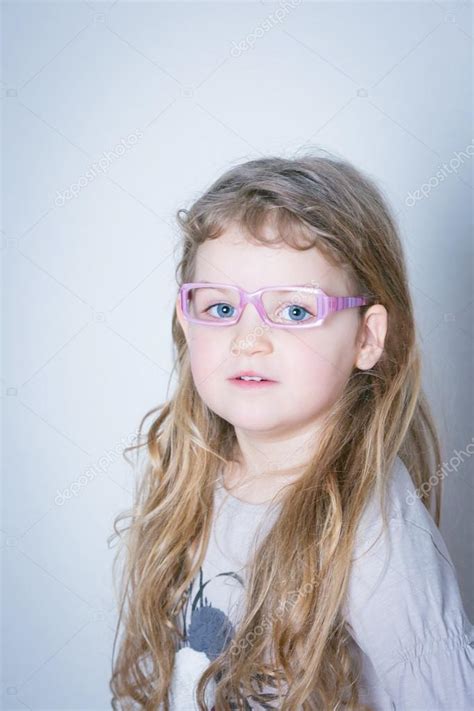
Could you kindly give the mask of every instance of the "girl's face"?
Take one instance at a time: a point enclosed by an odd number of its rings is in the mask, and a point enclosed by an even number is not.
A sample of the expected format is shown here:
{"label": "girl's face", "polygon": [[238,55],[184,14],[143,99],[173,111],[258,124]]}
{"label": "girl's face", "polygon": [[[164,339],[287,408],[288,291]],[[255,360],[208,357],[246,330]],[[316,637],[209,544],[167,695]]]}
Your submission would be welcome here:
{"label": "girl's face", "polygon": [[[357,307],[330,314],[321,326],[298,331],[273,328],[263,322],[253,305],[247,304],[238,323],[222,328],[190,323],[184,317],[177,299],[177,316],[186,336],[194,381],[198,392],[209,408],[234,426],[237,432],[249,436],[258,434],[272,440],[313,431],[336,399],[356,364],[359,352],[358,331],[361,325]],[[274,247],[247,242],[237,226],[227,229],[218,239],[208,240],[198,247],[196,268],[193,280],[237,285],[248,291],[275,285],[312,285],[320,287],[330,296],[356,295],[345,281],[344,272],[330,264],[316,248],[299,251],[284,245]],[[265,387],[252,389],[240,387],[228,379],[243,371],[254,371],[277,382]]]}

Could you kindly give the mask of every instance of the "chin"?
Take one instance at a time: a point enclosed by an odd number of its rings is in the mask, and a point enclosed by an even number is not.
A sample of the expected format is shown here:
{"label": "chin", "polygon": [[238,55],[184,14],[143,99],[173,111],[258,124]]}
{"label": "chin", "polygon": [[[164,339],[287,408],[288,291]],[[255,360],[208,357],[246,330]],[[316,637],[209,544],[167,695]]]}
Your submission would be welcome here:
{"label": "chin", "polygon": [[266,417],[262,416],[258,417],[253,413],[245,413],[238,416],[229,414],[224,418],[237,429],[242,431],[251,432],[270,432],[281,427],[285,424],[274,417],[270,416]]}

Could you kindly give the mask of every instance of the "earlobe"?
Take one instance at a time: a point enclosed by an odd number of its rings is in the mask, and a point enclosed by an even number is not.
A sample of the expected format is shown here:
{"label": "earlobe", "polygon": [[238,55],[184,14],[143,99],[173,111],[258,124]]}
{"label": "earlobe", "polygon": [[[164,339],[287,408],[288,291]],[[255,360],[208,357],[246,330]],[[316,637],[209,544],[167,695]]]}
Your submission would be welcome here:
{"label": "earlobe", "polygon": [[362,327],[362,334],[359,352],[355,363],[356,367],[362,370],[367,370],[373,367],[378,361],[382,355],[388,324],[388,314],[386,308],[380,304],[376,304],[366,311],[364,317],[364,321]]}

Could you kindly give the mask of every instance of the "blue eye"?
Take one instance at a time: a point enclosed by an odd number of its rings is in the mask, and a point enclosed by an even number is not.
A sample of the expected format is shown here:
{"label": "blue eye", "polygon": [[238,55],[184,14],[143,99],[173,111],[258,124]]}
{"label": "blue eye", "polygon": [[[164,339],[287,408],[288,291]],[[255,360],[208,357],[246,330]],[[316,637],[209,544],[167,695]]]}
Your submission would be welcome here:
{"label": "blue eye", "polygon": [[[295,310],[302,312],[304,311],[310,317],[312,317],[312,315],[306,308],[296,305],[291,305],[286,307],[282,310],[284,310],[289,308],[293,310],[294,313]],[[297,321],[304,320],[299,318],[295,320]]]}
{"label": "blue eye", "polygon": [[[218,303],[211,306],[206,309],[206,313],[210,311],[212,309],[216,307],[224,307],[224,309],[231,309],[235,311],[234,307],[230,306],[229,304],[223,303]],[[235,314],[231,313],[233,314],[226,313],[228,314],[224,314],[224,316],[231,317]],[[213,315],[215,314],[210,314]]]}

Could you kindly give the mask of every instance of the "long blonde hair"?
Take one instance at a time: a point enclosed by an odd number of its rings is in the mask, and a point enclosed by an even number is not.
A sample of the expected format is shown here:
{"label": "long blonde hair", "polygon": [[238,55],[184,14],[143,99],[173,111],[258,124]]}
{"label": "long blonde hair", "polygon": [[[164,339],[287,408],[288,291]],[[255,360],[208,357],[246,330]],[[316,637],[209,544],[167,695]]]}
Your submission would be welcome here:
{"label": "long blonde hair", "polygon": [[[388,327],[382,356],[370,370],[355,369],[318,435],[319,444],[300,477],[283,491],[279,516],[248,564],[248,584],[245,590],[245,611],[232,643],[202,673],[197,690],[200,711],[207,711],[204,689],[212,677],[216,683],[216,709],[246,709],[245,697],[261,702],[259,682],[282,690],[279,705],[281,711],[319,709],[368,709],[359,700],[360,657],[354,653],[349,632],[341,612],[345,597],[356,530],[370,495],[379,495],[386,529],[386,482],[398,455],[422,493],[420,499],[431,514],[431,492],[435,491],[434,521],[440,526],[441,486],[422,486],[441,465],[440,441],[421,384],[421,360],[402,247],[394,218],[377,185],[347,161],[316,149],[299,158],[266,157],[237,165],[223,174],[187,209],[178,210],[176,217],[183,236],[181,257],[176,270],[178,285],[193,280],[197,249],[205,240],[218,238],[229,224],[237,224],[257,243],[266,243],[262,228],[270,219],[278,242],[300,249],[316,248],[350,275],[356,293],[371,296],[369,304],[360,308],[360,317],[372,303],[383,304],[388,311]],[[174,396],[144,415],[139,427],[139,443],[124,452],[145,447],[145,464],[136,485],[132,509],[116,517],[112,537],[123,537],[125,559],[121,578],[119,627],[124,628],[110,683],[113,709],[133,709],[132,700],[148,711],[170,708],[169,693],[176,650],[183,637],[179,621],[189,587],[205,556],[213,515],[213,491],[221,467],[234,461],[236,448],[235,428],[208,408],[198,394],[192,376],[186,340],[175,311],[171,322],[178,382]],[[263,624],[295,589],[304,591],[269,628]],[[261,631],[250,646],[244,642],[257,626]],[[155,415],[145,436],[141,435],[148,416]],[[130,525],[119,532],[117,523],[130,517]]]}

